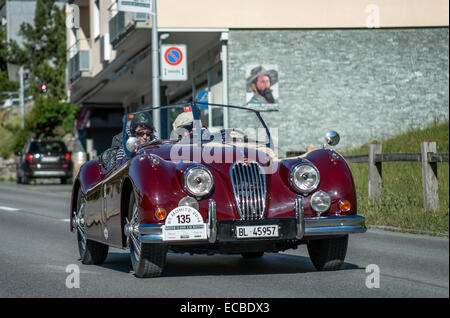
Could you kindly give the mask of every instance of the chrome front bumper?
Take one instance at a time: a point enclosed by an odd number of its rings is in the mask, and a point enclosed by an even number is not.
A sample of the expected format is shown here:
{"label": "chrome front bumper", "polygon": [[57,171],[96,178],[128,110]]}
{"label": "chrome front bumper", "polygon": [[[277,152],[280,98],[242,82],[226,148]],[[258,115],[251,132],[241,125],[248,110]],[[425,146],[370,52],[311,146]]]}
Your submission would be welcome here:
{"label": "chrome front bumper", "polygon": [[[268,222],[275,224],[280,221],[284,228],[288,228],[281,237],[276,238],[275,240],[294,239],[298,240],[311,238],[317,236],[339,236],[354,233],[362,233],[366,231],[365,222],[365,218],[359,215],[337,216],[304,218],[301,196],[296,199],[295,219],[272,219],[253,221],[253,224],[265,224]],[[220,228],[225,226],[225,222],[218,222],[216,216],[216,203],[211,199],[209,203],[208,213],[208,217],[206,221],[207,236],[207,240],[199,241],[180,241],[179,243],[214,243],[222,241],[221,238],[224,231],[219,232]],[[164,225],[152,224],[140,224],[138,227],[139,234],[138,238],[144,243],[166,243],[163,238],[163,231]],[[231,229],[229,236],[226,241],[244,242],[233,237],[234,227],[234,223],[226,222],[227,229]],[[174,244],[178,243],[171,241],[170,244]],[[260,241],[265,239],[256,239]]]}

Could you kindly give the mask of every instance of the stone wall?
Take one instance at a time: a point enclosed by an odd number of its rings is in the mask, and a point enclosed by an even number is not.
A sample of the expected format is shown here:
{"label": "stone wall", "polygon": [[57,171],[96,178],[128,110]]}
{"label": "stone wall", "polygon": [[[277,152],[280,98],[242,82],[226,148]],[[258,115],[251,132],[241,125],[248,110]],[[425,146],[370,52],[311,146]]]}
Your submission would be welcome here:
{"label": "stone wall", "polygon": [[[424,28],[420,29],[294,30],[231,30],[228,44],[229,58],[229,104],[234,105],[245,105],[246,92],[245,67],[254,64],[278,65],[279,77],[279,111],[265,112],[263,116],[269,126],[278,130],[281,155],[288,151],[304,151],[309,145],[320,146],[327,131],[336,130],[341,134],[341,143],[336,149],[357,147],[374,139],[381,140],[411,129],[422,128],[436,121],[448,121],[449,115],[449,35],[448,28]],[[230,116],[230,126],[247,127],[246,118]]]}
{"label": "stone wall", "polygon": [[0,158],[0,181],[7,181],[14,180],[15,182],[16,176],[16,169],[15,162],[14,158],[5,159],[1,157]]}

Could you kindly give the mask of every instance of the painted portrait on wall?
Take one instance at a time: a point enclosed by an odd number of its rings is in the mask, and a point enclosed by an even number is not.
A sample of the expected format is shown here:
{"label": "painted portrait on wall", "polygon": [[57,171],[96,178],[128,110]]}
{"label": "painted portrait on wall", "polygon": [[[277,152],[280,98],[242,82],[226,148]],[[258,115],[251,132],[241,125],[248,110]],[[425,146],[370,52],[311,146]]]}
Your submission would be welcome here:
{"label": "painted portrait on wall", "polygon": [[248,65],[245,67],[246,79],[246,106],[259,110],[278,110],[278,100],[279,96],[278,87],[278,65]]}

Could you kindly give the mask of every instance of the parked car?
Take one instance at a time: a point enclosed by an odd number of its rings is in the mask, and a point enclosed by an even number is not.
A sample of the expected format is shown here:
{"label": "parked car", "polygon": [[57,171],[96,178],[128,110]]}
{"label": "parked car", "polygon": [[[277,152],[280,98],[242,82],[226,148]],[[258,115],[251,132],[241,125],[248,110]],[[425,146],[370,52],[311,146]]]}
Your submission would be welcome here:
{"label": "parked car", "polygon": [[[195,102],[188,107],[172,105],[139,111],[126,116],[121,141],[123,147],[109,148],[99,159],[86,162],[74,179],[70,215],[70,231],[75,232],[82,264],[102,264],[107,257],[109,246],[129,250],[133,270],[137,277],[156,277],[162,275],[167,253],[239,254],[246,258],[260,258],[267,252],[277,252],[296,248],[301,244],[306,244],[311,260],[317,270],[338,270],[343,263],[346,255],[349,234],[366,232],[365,218],[357,214],[357,202],[352,174],[343,156],[328,147],[339,142],[339,134],[332,132],[326,135],[328,145],[293,158],[279,159],[269,129],[258,111],[239,106],[209,105],[228,109],[230,117],[242,119],[246,126],[211,131],[201,123],[202,111]],[[134,121],[144,113],[150,113],[156,109],[166,112],[172,123],[173,131],[169,139],[152,138],[143,145],[139,139],[143,134],[134,133]],[[192,122],[186,120],[191,115]],[[152,132],[150,127],[147,136]]]}
{"label": "parked car", "polygon": [[43,140],[29,139],[25,145],[22,152],[16,152],[16,179],[17,183],[29,184],[29,179],[42,178],[59,178],[62,184],[66,184],[68,180],[72,178],[72,169],[71,154],[62,140]]}

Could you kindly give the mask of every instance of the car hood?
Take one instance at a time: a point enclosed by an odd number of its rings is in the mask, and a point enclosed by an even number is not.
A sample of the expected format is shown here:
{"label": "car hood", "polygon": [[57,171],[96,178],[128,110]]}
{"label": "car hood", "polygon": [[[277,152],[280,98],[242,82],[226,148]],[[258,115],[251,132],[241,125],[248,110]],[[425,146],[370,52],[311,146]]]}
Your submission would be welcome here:
{"label": "car hood", "polygon": [[143,150],[158,156],[165,160],[172,162],[195,162],[204,164],[213,167],[217,167],[217,165],[228,165],[238,161],[243,161],[258,162],[263,166],[267,166],[278,160],[275,152],[264,144],[235,142],[222,142],[212,141],[192,144],[186,143],[165,143],[158,145],[152,145],[145,148]]}

